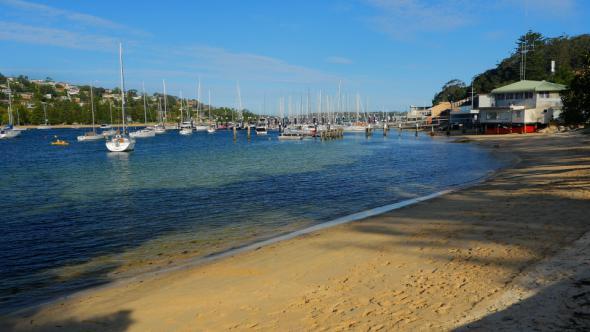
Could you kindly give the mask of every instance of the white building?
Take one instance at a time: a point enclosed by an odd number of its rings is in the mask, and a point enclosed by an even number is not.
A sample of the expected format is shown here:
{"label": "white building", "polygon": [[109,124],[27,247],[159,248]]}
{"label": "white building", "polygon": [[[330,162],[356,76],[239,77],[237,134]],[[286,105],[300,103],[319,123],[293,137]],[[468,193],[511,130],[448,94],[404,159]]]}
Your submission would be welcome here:
{"label": "white building", "polygon": [[431,115],[431,113],[430,106],[419,106],[411,105],[409,111],[407,115],[408,118],[415,118],[419,119],[421,118],[425,118]]}
{"label": "white building", "polygon": [[562,103],[559,92],[567,88],[563,85],[544,81],[537,81],[523,80],[492,90],[490,96],[488,105],[486,97],[480,99],[479,112],[479,121],[486,129],[486,133],[491,133],[525,132],[534,132],[537,127],[547,125],[551,121],[558,118],[562,108]]}

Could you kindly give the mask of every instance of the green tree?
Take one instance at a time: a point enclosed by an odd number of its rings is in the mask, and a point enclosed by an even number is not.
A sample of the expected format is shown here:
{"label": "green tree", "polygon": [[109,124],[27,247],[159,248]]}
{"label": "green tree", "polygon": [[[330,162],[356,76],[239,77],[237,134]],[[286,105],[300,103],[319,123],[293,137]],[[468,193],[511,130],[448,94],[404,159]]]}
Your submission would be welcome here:
{"label": "green tree", "polygon": [[[526,63],[526,79],[535,80],[545,80],[568,85],[574,77],[574,73],[584,65],[584,57],[590,48],[590,33],[572,37],[562,36],[551,38],[547,38],[536,32],[529,31],[516,41],[516,47],[509,56],[498,63],[495,67],[475,76],[473,80],[474,89],[478,93],[488,93],[495,88],[515,82],[520,79],[522,59],[521,53],[523,45],[527,44]],[[556,73],[551,73],[551,61],[555,61],[556,67]]]}
{"label": "green tree", "polygon": [[464,82],[458,79],[453,79],[448,82],[443,86],[441,91],[434,96],[432,103],[435,105],[441,102],[452,100],[453,101],[457,101],[466,98],[468,94],[468,88]]}
{"label": "green tree", "polygon": [[586,57],[586,63],[584,67],[576,73],[570,84],[566,90],[562,91],[561,95],[563,103],[563,110],[560,116],[563,121],[568,124],[573,124],[588,123],[590,120],[590,53],[588,53]]}

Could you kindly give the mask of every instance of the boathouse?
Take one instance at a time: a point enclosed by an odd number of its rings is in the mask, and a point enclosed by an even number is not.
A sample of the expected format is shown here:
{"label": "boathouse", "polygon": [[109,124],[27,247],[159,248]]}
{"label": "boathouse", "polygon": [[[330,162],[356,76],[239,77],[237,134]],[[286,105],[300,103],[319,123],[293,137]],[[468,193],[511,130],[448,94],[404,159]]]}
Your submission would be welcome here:
{"label": "boathouse", "polygon": [[558,118],[563,106],[559,92],[567,88],[563,85],[544,81],[521,80],[521,81],[497,88],[491,91],[489,105],[479,105],[479,120],[484,129],[486,134],[526,133],[530,133],[544,127],[554,120]]}

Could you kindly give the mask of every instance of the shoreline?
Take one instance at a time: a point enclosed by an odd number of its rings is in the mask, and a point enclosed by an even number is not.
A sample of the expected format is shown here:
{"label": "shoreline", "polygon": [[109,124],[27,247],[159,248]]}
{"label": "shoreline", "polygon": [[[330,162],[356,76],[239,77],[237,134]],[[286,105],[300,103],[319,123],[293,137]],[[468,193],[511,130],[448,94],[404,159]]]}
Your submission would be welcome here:
{"label": "shoreline", "polygon": [[[4,320],[5,326],[24,330],[50,326],[42,324],[62,319],[76,322],[91,328],[94,321],[102,321],[112,328],[128,323],[128,327],[140,330],[155,323],[153,315],[164,317],[168,314],[175,317],[173,325],[168,325],[161,319],[158,326],[180,329],[190,326],[214,327],[261,328],[340,326],[344,322],[350,327],[386,327],[407,329],[416,328],[431,328],[444,325],[440,318],[427,320],[433,326],[421,325],[425,319],[413,319],[419,311],[434,307],[421,293],[412,293],[413,287],[396,295],[397,290],[383,293],[374,289],[386,290],[388,283],[403,288],[397,284],[409,278],[411,284],[429,277],[437,279],[424,272],[433,265],[453,263],[438,253],[430,259],[423,259],[424,251],[435,251],[455,240],[454,231],[441,243],[438,235],[432,234],[425,236],[424,243],[436,244],[432,249],[425,245],[418,252],[412,247],[412,255],[395,254],[396,250],[404,249],[403,244],[419,234],[407,230],[436,225],[443,234],[457,225],[457,220],[449,219],[441,225],[438,209],[446,216],[449,205],[454,208],[453,200],[462,196],[473,196],[472,192],[485,191],[484,187],[506,182],[502,177],[529,164],[526,158],[519,162],[499,171],[485,181],[467,189],[456,190],[446,195],[434,198],[426,203],[420,203],[383,214],[321,230],[283,241],[270,243],[266,246],[228,255],[224,258],[205,265],[180,268],[176,271],[157,273],[152,278],[136,277],[137,285],[112,284],[101,288],[94,288],[60,300],[63,304],[54,303],[35,308],[35,312],[17,312],[21,317]],[[356,305],[350,311],[330,311],[331,305],[321,305],[322,299],[344,297],[352,301],[348,293],[342,293],[351,279],[361,284],[372,283],[374,288],[360,289],[353,288],[352,292],[361,297],[369,297],[368,301]],[[523,137],[473,137],[475,141],[486,141],[481,144],[495,152],[497,142],[523,141]],[[374,305],[376,294],[393,298],[398,297],[405,293],[406,306],[413,309],[406,312],[390,299],[390,305]],[[112,312],[116,307],[128,322],[91,318]],[[236,298],[224,300],[222,296],[211,293],[202,285],[219,286],[221,275],[221,287],[212,287],[227,295],[233,293]],[[161,305],[167,304],[177,308],[155,313],[149,307],[149,303]],[[545,257],[529,253],[531,257],[517,265],[526,266]],[[345,246],[338,250],[329,250],[337,242],[351,242],[359,245],[351,247]],[[198,318],[179,318],[188,308],[199,313]],[[453,310],[440,305],[433,310],[446,311],[447,320],[453,317]],[[479,294],[481,285],[464,285],[458,288],[468,289]],[[257,284],[264,281],[273,286],[272,291],[256,288]],[[205,299],[189,299],[186,293],[195,292],[200,297],[206,294]],[[217,320],[200,312],[222,313],[221,318]],[[255,293],[272,302],[271,306],[256,300]],[[371,250],[375,240],[385,241],[377,251]],[[527,250],[517,247],[510,250],[520,251],[516,257],[527,256]],[[229,314],[243,306],[248,314],[237,315]],[[415,266],[413,278],[405,275],[408,266]],[[439,266],[433,270],[452,274],[453,270]],[[291,306],[289,300],[300,298],[302,294],[305,299]],[[535,135],[532,140],[553,138],[547,136]],[[29,318],[36,322],[31,327],[24,323]],[[327,266],[337,262],[349,268]],[[183,302],[187,308],[178,308],[175,301]],[[394,237],[397,241],[391,248],[387,243]],[[315,305],[316,314],[307,306],[310,302]],[[306,271],[310,266],[317,274],[311,275]],[[487,301],[498,291],[483,296]],[[409,223],[397,223],[406,219],[417,219]],[[517,269],[516,274],[512,271],[510,281],[521,272]],[[391,314],[401,317],[395,322],[391,320]],[[527,244],[526,249],[533,251],[534,244]],[[217,303],[215,298],[222,302],[208,307],[205,303]],[[303,280],[290,280],[292,275],[297,276]],[[434,219],[417,217],[430,214]],[[281,286],[280,280],[286,280],[287,286]],[[308,258],[310,262],[302,261],[301,255]],[[464,251],[460,247],[448,245],[454,249]],[[163,284],[168,291],[158,290]],[[375,281],[375,274],[384,279]],[[358,269],[358,265],[365,265],[365,269]],[[393,265],[397,268],[386,273]],[[411,260],[416,255],[417,263]],[[364,273],[371,270],[379,273]],[[256,273],[262,269],[267,273]],[[283,271],[288,270],[295,273],[290,274]],[[277,307],[284,311],[275,312]],[[468,227],[468,220],[462,220]],[[400,232],[400,227],[408,232]],[[434,297],[442,297],[435,292]],[[465,309],[455,309],[462,313]],[[259,310],[246,310],[255,307]],[[342,317],[335,313],[343,312]],[[390,264],[381,264],[385,260]],[[370,311],[358,313],[365,309]],[[555,247],[563,247],[553,243]],[[514,258],[514,254],[506,256]],[[322,289],[322,283],[327,289]]]}

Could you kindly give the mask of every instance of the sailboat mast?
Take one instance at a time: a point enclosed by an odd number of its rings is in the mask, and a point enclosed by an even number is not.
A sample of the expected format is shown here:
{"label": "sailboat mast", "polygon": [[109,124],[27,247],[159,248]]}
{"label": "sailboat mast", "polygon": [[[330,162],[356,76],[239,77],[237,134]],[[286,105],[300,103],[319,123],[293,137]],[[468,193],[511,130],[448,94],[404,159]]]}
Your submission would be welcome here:
{"label": "sailboat mast", "polygon": [[357,91],[356,100],[356,121],[358,122],[360,121],[359,117],[360,107],[360,97]]}
{"label": "sailboat mast", "polygon": [[122,43],[119,43],[119,49],[120,57],[119,55],[120,65],[120,71],[121,93],[121,97],[122,113],[122,117],[123,133],[127,132],[126,131],[125,116],[125,94],[124,75],[123,64],[122,47]]}
{"label": "sailboat mast", "polygon": [[318,116],[318,122],[321,123],[322,123],[322,92],[321,88],[319,92],[318,109],[318,113],[317,118]]}
{"label": "sailboat mast", "polygon": [[164,103],[164,111],[163,122],[165,125],[165,123],[167,119],[167,104],[166,87],[165,80],[163,80],[163,85]]}
{"label": "sailboat mast", "polygon": [[183,102],[182,91],[180,91],[180,122],[183,122],[184,121],[183,114]]}
{"label": "sailboat mast", "polygon": [[200,121],[200,113],[201,95],[201,81],[199,76],[198,80],[197,95],[197,123],[201,122]]}
{"label": "sailboat mast", "polygon": [[145,85],[143,81],[142,83],[142,87],[144,112],[144,122],[147,127],[147,104],[146,100]]}
{"label": "sailboat mast", "polygon": [[9,105],[8,109],[9,121],[9,125],[12,126],[13,124],[12,105],[12,93],[10,87],[10,83],[7,77],[7,85],[8,91]]}
{"label": "sailboat mast", "polygon": [[242,107],[241,90],[240,92],[239,80],[237,83],[238,105],[238,111],[239,121],[243,121]]}
{"label": "sailboat mast", "polygon": [[45,120],[45,125],[49,124],[48,123],[46,108],[46,103],[43,103],[44,116]]}
{"label": "sailboat mast", "polygon": [[94,102],[93,91],[93,87],[91,84],[90,89],[91,106],[92,120],[92,125],[93,131],[96,135],[95,120],[95,115]]}
{"label": "sailboat mast", "polygon": [[158,97],[158,121],[161,122],[162,122],[162,112],[161,101],[161,97]]}
{"label": "sailboat mast", "polygon": [[110,123],[112,126],[113,122],[112,107],[112,103],[113,102],[109,101],[109,105],[110,117]]}

